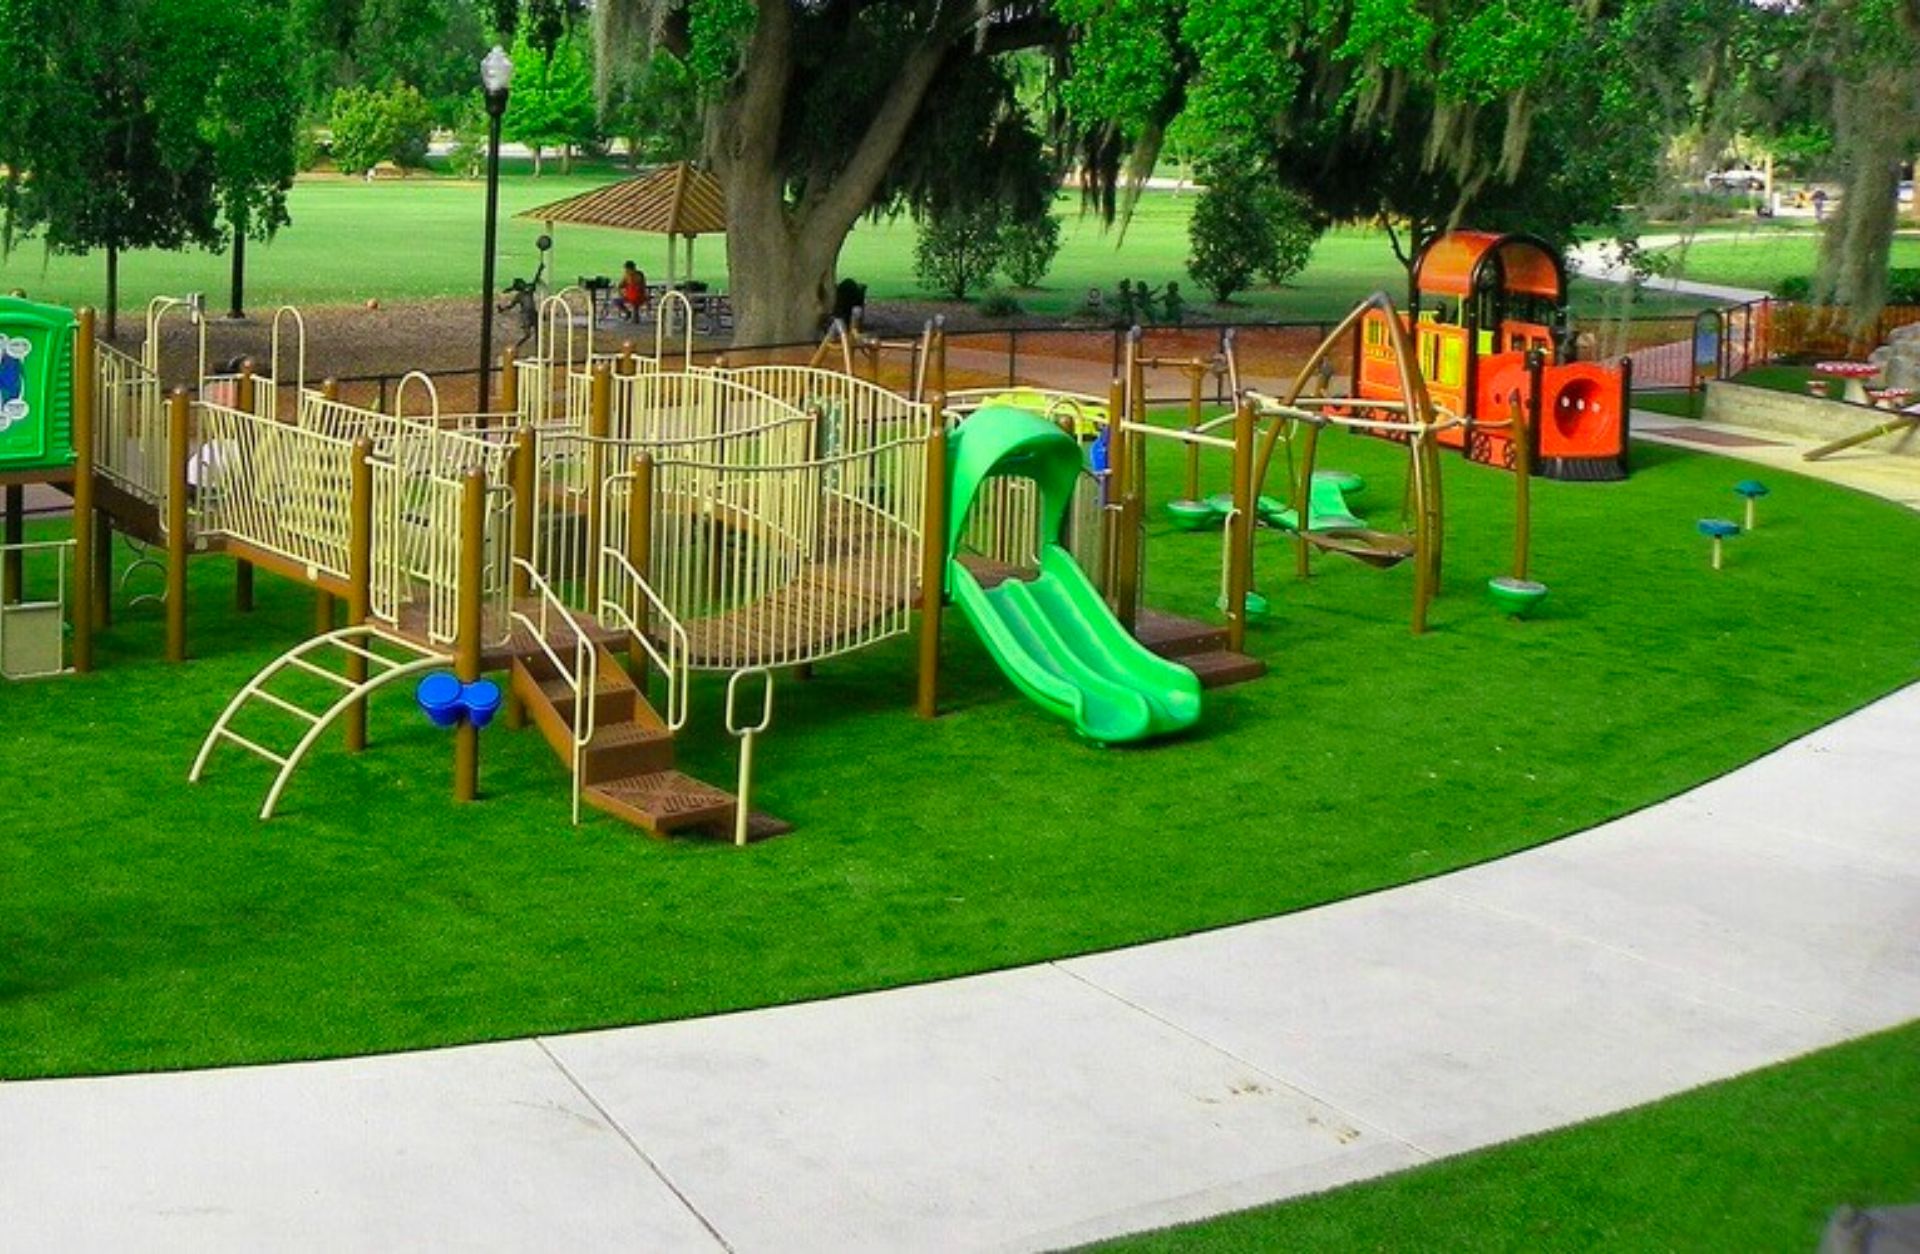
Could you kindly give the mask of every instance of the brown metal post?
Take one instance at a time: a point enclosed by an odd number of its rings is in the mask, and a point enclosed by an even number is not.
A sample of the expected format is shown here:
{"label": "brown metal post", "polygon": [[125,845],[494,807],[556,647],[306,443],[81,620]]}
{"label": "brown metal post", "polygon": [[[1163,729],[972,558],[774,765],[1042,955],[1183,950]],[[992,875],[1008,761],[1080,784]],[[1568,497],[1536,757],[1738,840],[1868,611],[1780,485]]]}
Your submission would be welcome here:
{"label": "brown metal post", "polygon": [[916,712],[920,717],[931,719],[938,715],[938,676],[944,580],[947,562],[948,490],[948,435],[944,419],[944,394],[933,396],[935,421],[927,440],[921,568],[921,617],[918,654]]}
{"label": "brown metal post", "polygon": [[[510,345],[503,349],[500,356],[501,370],[501,385],[499,398],[502,414],[518,416],[519,410],[519,384],[514,347]],[[488,420],[483,416],[481,420],[481,426],[483,430],[489,426]]]}
{"label": "brown metal post", "polygon": [[928,373],[931,384],[932,396],[943,397],[948,393],[947,378],[947,361],[946,332],[943,321],[937,323],[932,337],[934,358]]}
{"label": "brown metal post", "polygon": [[[5,490],[4,544],[20,545],[24,538],[24,488],[20,485],[8,485]],[[12,604],[20,599],[22,586],[22,554],[11,550],[0,563],[0,604]]]}
{"label": "brown metal post", "polygon": [[[1187,430],[1194,433],[1200,426],[1204,384],[1204,367],[1196,363],[1188,368],[1190,380]],[[1185,495],[1188,500],[1198,500],[1200,496],[1199,487],[1199,472],[1200,456],[1198,444],[1189,442],[1186,451],[1186,476]]]}
{"label": "brown metal post", "polygon": [[[462,485],[456,617],[455,675],[463,684],[476,681],[481,677],[482,589],[484,565],[485,478],[478,469],[466,471]],[[478,729],[464,718],[456,728],[455,755],[455,801],[471,801],[477,799],[480,767]]]}
{"label": "brown metal post", "polygon": [[1307,536],[1311,527],[1310,492],[1321,423],[1306,421],[1302,441],[1300,466],[1297,479],[1290,489],[1296,517],[1295,540],[1297,577],[1303,579],[1311,576],[1311,545]]}
{"label": "brown metal post", "polygon": [[[254,566],[244,559],[235,559],[235,607],[238,612],[247,613],[254,609]],[[254,414],[256,398],[256,384],[251,360],[243,363],[235,385],[235,408],[244,413]]]}
{"label": "brown metal post", "polygon": [[[536,455],[536,433],[531,427],[523,427],[515,433],[513,451],[509,460],[509,473],[513,496],[512,526],[510,539],[509,604],[517,609],[530,595],[530,581],[527,568],[533,561]],[[527,724],[524,702],[509,683],[505,703],[506,726],[519,730]],[[504,376],[509,382],[503,398],[512,394],[514,374],[509,371]]]}
{"label": "brown metal post", "polygon": [[1250,588],[1254,501],[1252,470],[1254,455],[1254,415],[1251,403],[1243,399],[1236,404],[1232,461],[1232,488],[1235,508],[1228,540],[1227,604],[1228,650],[1244,653],[1246,623],[1246,603]]}
{"label": "brown metal post", "polygon": [[94,602],[96,582],[91,530],[94,522],[94,449],[97,369],[95,316],[93,310],[82,308],[77,316],[72,397],[72,428],[75,459],[73,496],[74,588],[72,659],[75,672],[86,673],[93,669]]}
{"label": "brown metal post", "polygon": [[1514,565],[1513,578],[1521,580],[1528,579],[1530,540],[1530,484],[1532,469],[1531,431],[1527,412],[1528,408],[1516,393],[1511,402],[1511,427],[1509,433],[1514,451],[1514,473],[1516,481],[1516,508]]}
{"label": "brown metal post", "polygon": [[1102,491],[1100,585],[1102,595],[1111,599],[1115,589],[1116,551],[1118,531],[1116,510],[1108,507],[1118,504],[1117,483],[1119,478],[1114,457],[1121,440],[1119,426],[1124,405],[1123,386],[1119,376],[1110,379],[1107,413],[1108,445],[1108,475]]}
{"label": "brown metal post", "polygon": [[[651,523],[654,488],[654,464],[651,456],[643,452],[633,459],[627,523],[628,561],[641,578],[650,579],[652,546]],[[649,627],[650,604],[645,596],[636,597],[634,608],[636,634],[627,647],[629,669],[644,693],[647,683],[647,655],[641,642]]]}
{"label": "brown metal post", "polygon": [[[366,623],[371,613],[373,510],[373,491],[370,458],[372,450],[371,440],[363,435],[353,446],[350,465],[347,626],[356,626]],[[355,753],[363,749],[368,741],[365,701],[358,701],[346,713],[346,741],[348,750]],[[346,661],[346,677],[357,685],[367,679],[367,658],[350,651]]]}
{"label": "brown metal post", "polygon": [[604,443],[610,430],[611,410],[611,374],[604,361],[594,367],[591,378],[587,457],[586,605],[590,614],[597,613],[600,588],[600,559],[604,505]]}
{"label": "brown metal post", "polygon": [[187,390],[176,387],[169,398],[168,478],[166,544],[168,553],[166,599],[166,657],[171,662],[185,662],[187,655],[186,633],[187,611],[187,566],[189,554],[188,513],[191,410]]}
{"label": "brown metal post", "polygon": [[[313,634],[322,635],[335,629],[336,608],[334,595],[325,591],[316,591],[314,609]],[[320,389],[323,399],[330,402],[337,402],[340,397],[340,386],[336,379],[330,377],[323,380]],[[378,408],[385,409],[385,379],[381,383],[381,397]]]}

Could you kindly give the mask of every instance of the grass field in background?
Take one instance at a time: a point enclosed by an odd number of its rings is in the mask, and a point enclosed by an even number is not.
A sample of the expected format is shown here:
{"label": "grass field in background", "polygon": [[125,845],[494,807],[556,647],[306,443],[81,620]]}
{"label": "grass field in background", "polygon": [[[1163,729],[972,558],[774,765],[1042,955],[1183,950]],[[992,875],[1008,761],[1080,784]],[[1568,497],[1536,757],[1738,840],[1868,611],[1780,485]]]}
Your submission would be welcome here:
{"label": "grass field in background", "polygon": [[[1677,245],[1661,250],[1676,257],[1677,264],[1672,276],[1705,283],[1729,285],[1771,291],[1786,277],[1813,277],[1817,266],[1820,239],[1810,223],[1798,232],[1769,229],[1717,232],[1700,236],[1682,250]],[[1896,268],[1920,267],[1920,234],[1908,231],[1895,238],[1889,265]]]}
{"label": "grass field in background", "polygon": [[[0,831],[1,1077],[59,1075],[336,1056],[675,1018],[918,982],[1131,944],[1298,909],[1465,866],[1569,833],[1699,784],[1920,675],[1910,627],[1920,616],[1920,516],[1788,474],[1771,474],[1768,525],[1715,574],[1693,520],[1733,508],[1738,463],[1642,445],[1629,482],[1537,485],[1533,573],[1553,589],[1534,621],[1510,622],[1485,603],[1484,579],[1508,568],[1513,479],[1448,457],[1446,585],[1426,637],[1408,635],[1412,574],[1323,557],[1308,583],[1291,579],[1291,550],[1270,532],[1260,539],[1257,580],[1275,606],[1248,639],[1274,670],[1262,681],[1209,694],[1195,734],[1148,748],[1094,750],[1013,692],[956,613],[947,621],[942,719],[914,719],[912,639],[820,665],[811,682],[781,681],[775,723],[757,747],[759,805],[798,824],[793,835],[745,851],[693,840],[655,842],[601,816],[568,826],[566,774],[534,732],[484,732],[483,802],[450,803],[451,744],[396,691],[375,704],[372,749],[352,758],[331,742],[299,772],[272,823],[254,820],[271,772],[239,750],[223,749],[200,786],[184,779],[201,735],[257,667],[310,632],[309,595],[264,575],[252,618],[231,611],[231,562],[211,557],[193,563],[191,664],[163,664],[158,607],[127,608],[125,596],[155,590],[150,572],[134,575],[91,675],[0,689],[10,819]],[[1173,611],[1208,615],[1218,590],[1220,538],[1153,523],[1146,600]],[[1320,462],[1367,475],[1363,513],[1396,524],[1403,452],[1368,438],[1325,441]],[[726,784],[737,765],[712,682],[699,686],[681,760],[691,773]],[[1154,499],[1177,495],[1180,463],[1156,451]]]}
{"label": "grass field in background", "polygon": [[1849,1043],[1641,1108],[1306,1199],[1097,1246],[1110,1254],[1234,1254],[1289,1250],[1363,1250],[1378,1254],[1441,1250],[1522,1251],[1812,1251],[1835,1207],[1909,1205],[1920,1200],[1920,1122],[1908,1116],[1920,1103],[1920,1023]]}
{"label": "grass field in background", "polygon": [[[336,177],[304,178],[289,197],[293,222],[273,243],[248,248],[248,305],[256,312],[281,303],[316,305],[470,296],[479,287],[484,191],[480,183],[422,176],[374,183]],[[1339,229],[1322,239],[1307,270],[1286,288],[1244,293],[1233,306],[1211,310],[1184,271],[1192,193],[1148,192],[1124,235],[1078,213],[1077,196],[1061,196],[1065,246],[1042,289],[1017,295],[1029,312],[1062,316],[1082,307],[1089,286],[1112,293],[1123,277],[1162,289],[1177,280],[1189,305],[1189,319],[1335,319],[1375,288],[1402,296],[1406,281],[1383,232]],[[860,223],[841,256],[839,274],[869,284],[870,302],[928,298],[913,276],[914,225],[904,217]],[[554,229],[553,286],[591,274],[618,275],[622,261],[633,258],[652,280],[666,277],[666,246],[661,236],[564,226]],[[604,184],[616,171],[587,174],[507,177],[502,180],[498,282],[534,273],[539,222],[513,220],[514,213]],[[230,270],[228,257],[204,253],[136,252],[122,259],[122,309],[137,309],[154,295],[205,291],[214,307],[224,310]],[[105,292],[103,255],[48,258],[37,241],[27,240],[0,264],[0,287],[25,289],[32,298],[67,304],[99,304]],[[726,279],[725,241],[704,236],[695,247],[695,275],[721,285]],[[1607,285],[1575,285],[1576,313],[1596,317],[1618,299]],[[1649,296],[1642,307],[1660,311],[1696,306]]]}

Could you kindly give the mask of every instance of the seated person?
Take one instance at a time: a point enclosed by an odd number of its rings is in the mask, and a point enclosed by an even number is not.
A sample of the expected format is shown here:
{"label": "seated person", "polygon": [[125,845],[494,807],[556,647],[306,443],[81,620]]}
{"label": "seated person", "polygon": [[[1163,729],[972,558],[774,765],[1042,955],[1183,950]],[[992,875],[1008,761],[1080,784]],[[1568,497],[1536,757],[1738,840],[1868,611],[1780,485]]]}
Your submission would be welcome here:
{"label": "seated person", "polygon": [[644,273],[638,270],[634,262],[629,260],[624,263],[620,284],[620,294],[615,307],[622,317],[629,321],[637,321],[648,306],[648,289]]}

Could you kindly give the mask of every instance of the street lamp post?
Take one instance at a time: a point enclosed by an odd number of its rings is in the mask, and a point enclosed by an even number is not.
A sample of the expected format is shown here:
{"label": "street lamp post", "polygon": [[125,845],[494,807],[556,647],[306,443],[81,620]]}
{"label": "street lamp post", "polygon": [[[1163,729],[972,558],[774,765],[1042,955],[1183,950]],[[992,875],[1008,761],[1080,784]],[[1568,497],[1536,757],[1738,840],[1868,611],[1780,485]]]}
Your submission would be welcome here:
{"label": "street lamp post", "polygon": [[502,118],[507,106],[513,65],[504,50],[496,44],[482,60],[480,70],[489,125],[486,209],[485,213],[481,337],[477,411],[484,415],[490,408],[499,164]]}

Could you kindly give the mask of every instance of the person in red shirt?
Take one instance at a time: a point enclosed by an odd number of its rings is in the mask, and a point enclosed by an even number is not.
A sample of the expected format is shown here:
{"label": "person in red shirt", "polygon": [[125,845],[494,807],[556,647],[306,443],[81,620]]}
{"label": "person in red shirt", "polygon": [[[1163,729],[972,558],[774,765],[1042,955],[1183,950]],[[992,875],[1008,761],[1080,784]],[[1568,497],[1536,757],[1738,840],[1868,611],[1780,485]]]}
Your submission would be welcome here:
{"label": "person in red shirt", "polygon": [[625,262],[621,279],[619,309],[622,316],[629,321],[638,321],[648,302],[646,279],[644,273],[638,270],[634,262],[630,260]]}

